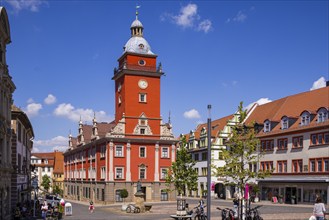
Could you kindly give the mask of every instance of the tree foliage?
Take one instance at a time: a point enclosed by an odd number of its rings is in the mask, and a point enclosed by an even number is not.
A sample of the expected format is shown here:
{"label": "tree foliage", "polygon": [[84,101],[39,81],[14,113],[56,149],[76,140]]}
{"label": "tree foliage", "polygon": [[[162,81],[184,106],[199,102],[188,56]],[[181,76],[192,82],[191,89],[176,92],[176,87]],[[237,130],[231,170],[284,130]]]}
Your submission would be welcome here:
{"label": "tree foliage", "polygon": [[125,188],[121,190],[120,193],[120,197],[123,198],[124,202],[126,197],[127,198],[129,194],[127,190],[127,188],[126,190]]}
{"label": "tree foliage", "polygon": [[59,194],[57,195],[63,196],[63,191],[58,185],[54,185],[53,190],[53,194],[56,194],[54,195]]}
{"label": "tree foliage", "polygon": [[256,179],[262,179],[270,175],[273,170],[260,171],[249,169],[249,165],[253,166],[259,163],[260,159],[263,155],[259,148],[259,140],[256,136],[256,130],[254,125],[246,125],[244,122],[247,115],[246,110],[243,110],[242,101],[238,107],[239,121],[232,128],[231,134],[226,144],[226,149],[223,149],[222,155],[225,162],[225,165],[222,167],[216,167],[216,175],[226,178],[226,184],[237,186],[240,191],[241,195],[244,196],[245,188],[246,184],[251,180]]}
{"label": "tree foliage", "polygon": [[188,151],[186,147],[186,139],[184,136],[181,140],[176,156],[176,161],[172,163],[172,165],[169,169],[168,174],[166,178],[166,182],[167,188],[170,192],[172,183],[177,191],[178,195],[186,195],[186,190],[191,191],[197,190],[197,186],[198,174],[194,167],[196,162],[192,159],[192,155],[188,153]]}
{"label": "tree foliage", "polygon": [[49,190],[51,182],[51,180],[49,176],[45,174],[45,175],[42,176],[42,180],[41,185],[47,192]]}

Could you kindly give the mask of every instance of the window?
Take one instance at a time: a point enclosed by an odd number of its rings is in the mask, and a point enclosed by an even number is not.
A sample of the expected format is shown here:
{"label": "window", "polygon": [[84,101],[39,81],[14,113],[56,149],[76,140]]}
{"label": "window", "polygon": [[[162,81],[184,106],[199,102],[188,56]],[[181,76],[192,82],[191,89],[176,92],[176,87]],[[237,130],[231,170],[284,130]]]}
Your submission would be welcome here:
{"label": "window", "polygon": [[202,174],[202,176],[207,176],[207,167],[203,167],[201,168]]}
{"label": "window", "polygon": [[315,159],[310,159],[310,172],[328,172],[329,170],[329,158],[313,158]]}
{"label": "window", "polygon": [[161,201],[168,201],[168,192],[165,190],[161,190]]}
{"label": "window", "polygon": [[281,122],[282,124],[281,123],[282,130],[287,129],[288,129],[289,125],[288,121],[289,123],[288,117],[283,117]]}
{"label": "window", "polygon": [[328,144],[329,142],[329,133],[320,133],[316,134],[312,134],[311,137],[311,145],[319,145]]}
{"label": "window", "polygon": [[329,171],[329,159],[324,159],[324,170],[322,171],[327,172]]}
{"label": "window", "polygon": [[327,109],[323,108],[321,108],[318,112],[318,118],[317,122],[319,123],[324,122],[328,120],[328,113]]}
{"label": "window", "polygon": [[262,169],[264,171],[273,169],[273,161],[264,161],[260,163],[261,167],[261,171]]}
{"label": "window", "polygon": [[105,157],[106,147],[107,146],[101,146],[100,151],[100,157],[103,158]]}
{"label": "window", "polygon": [[116,167],[115,170],[115,178],[118,179],[123,179],[123,172],[124,168],[122,167]]}
{"label": "window", "polygon": [[310,161],[310,172],[315,172],[315,160],[313,159],[311,160]]}
{"label": "window", "polygon": [[168,172],[168,168],[161,168],[161,177],[159,178],[164,179],[167,177]]}
{"label": "window", "polygon": [[282,138],[284,139],[278,139],[278,150],[288,149],[287,148],[288,139],[286,138]]}
{"label": "window", "polygon": [[261,150],[266,151],[273,151],[274,149],[274,140],[264,140],[262,141],[261,142]]}
{"label": "window", "polygon": [[144,167],[140,167],[139,170],[139,179],[146,179],[146,168]]}
{"label": "window", "polygon": [[139,96],[139,102],[145,102],[143,103],[147,102],[147,95],[144,93],[140,93]]}
{"label": "window", "polygon": [[115,146],[115,156],[118,157],[123,157],[124,156],[123,151],[123,146]]}
{"label": "window", "polygon": [[105,179],[106,173],[106,171],[105,167],[101,167],[101,179]]}
{"label": "window", "polygon": [[145,128],[141,128],[140,130],[140,134],[145,134]]}
{"label": "window", "polygon": [[121,191],[123,190],[116,190],[115,193],[115,201],[118,202],[123,202],[123,198],[121,196]]}
{"label": "window", "polygon": [[168,147],[162,147],[161,150],[161,158],[169,158],[169,152]]}
{"label": "window", "polygon": [[309,112],[304,112],[301,116],[301,126],[304,126],[309,124],[310,122],[310,116]]}
{"label": "window", "polygon": [[199,154],[197,153],[194,154],[194,159],[195,161],[199,161]]}
{"label": "window", "polygon": [[293,137],[292,147],[295,148],[302,148],[303,146],[303,136],[298,136],[300,137]]}
{"label": "window", "polygon": [[271,128],[270,123],[269,119],[268,121],[267,119],[264,124],[264,132],[269,132]]}
{"label": "window", "polygon": [[203,153],[202,154],[202,161],[206,161],[207,159],[207,152]]}
{"label": "window", "polygon": [[146,158],[146,147],[140,147],[139,150],[139,157],[144,158]]}
{"label": "window", "polygon": [[287,161],[277,161],[277,173],[287,173]]}
{"label": "window", "polygon": [[302,160],[292,160],[292,173],[299,173],[303,172],[302,167],[303,169],[303,164]]}

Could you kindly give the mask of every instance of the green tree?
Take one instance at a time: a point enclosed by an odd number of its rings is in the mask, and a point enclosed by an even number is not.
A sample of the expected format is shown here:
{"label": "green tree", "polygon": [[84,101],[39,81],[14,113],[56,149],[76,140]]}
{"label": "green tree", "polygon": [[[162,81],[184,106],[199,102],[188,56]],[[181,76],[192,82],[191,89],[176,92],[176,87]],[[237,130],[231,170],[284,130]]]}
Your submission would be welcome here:
{"label": "green tree", "polygon": [[49,176],[45,174],[45,175],[42,176],[42,180],[41,185],[48,193],[49,187],[50,189],[51,180]]}
{"label": "green tree", "polygon": [[226,184],[234,185],[238,188],[242,198],[244,197],[245,187],[248,182],[253,179],[262,179],[268,176],[270,176],[273,170],[250,170],[249,165],[259,164],[260,159],[263,155],[259,148],[259,139],[255,137],[257,130],[255,124],[247,125],[246,126],[245,121],[247,114],[246,110],[243,110],[242,101],[238,108],[238,112],[239,118],[238,122],[232,127],[231,134],[228,139],[226,143],[226,149],[223,149],[222,154],[223,158],[225,162],[225,165],[221,167],[216,167],[215,175],[226,178]]}
{"label": "green tree", "polygon": [[120,197],[123,198],[124,204],[125,202],[125,198],[127,198],[129,194],[128,193],[127,189],[123,188],[125,189],[122,189],[120,192]]}
{"label": "green tree", "polygon": [[57,195],[63,196],[63,191],[58,185],[54,185],[53,190],[53,194],[56,194],[54,195],[59,194]]}
{"label": "green tree", "polygon": [[181,140],[178,150],[177,149],[176,161],[172,163],[172,165],[169,169],[167,177],[166,175],[166,180],[167,190],[172,192],[171,188],[172,184],[173,184],[178,193],[178,195],[186,195],[186,190],[191,191],[197,190],[197,186],[198,174],[194,167],[196,162],[192,159],[192,155],[190,154],[189,153],[186,147],[186,139],[184,136]]}

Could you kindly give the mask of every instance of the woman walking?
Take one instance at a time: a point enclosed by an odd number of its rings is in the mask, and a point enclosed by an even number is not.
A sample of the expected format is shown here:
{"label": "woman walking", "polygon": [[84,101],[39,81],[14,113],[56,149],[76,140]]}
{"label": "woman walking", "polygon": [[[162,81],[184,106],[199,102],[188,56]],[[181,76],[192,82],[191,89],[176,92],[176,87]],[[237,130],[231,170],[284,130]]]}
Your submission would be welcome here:
{"label": "woman walking", "polygon": [[316,218],[316,220],[324,220],[324,214],[326,211],[324,204],[323,202],[322,204],[322,200],[321,197],[317,197],[316,199],[316,203],[314,204],[313,213],[313,214]]}

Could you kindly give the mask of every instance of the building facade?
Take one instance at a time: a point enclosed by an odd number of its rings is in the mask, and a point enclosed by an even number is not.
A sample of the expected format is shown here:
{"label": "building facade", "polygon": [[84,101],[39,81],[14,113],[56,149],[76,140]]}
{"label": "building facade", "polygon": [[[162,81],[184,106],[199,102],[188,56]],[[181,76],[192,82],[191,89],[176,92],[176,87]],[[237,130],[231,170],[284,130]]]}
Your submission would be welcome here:
{"label": "building facade", "polygon": [[115,83],[115,120],[110,123],[98,123],[95,116],[91,126],[79,123],[78,136],[74,139],[70,134],[69,150],[64,153],[64,176],[65,180],[64,193],[66,197],[79,200],[92,200],[96,202],[109,203],[122,202],[120,191],[126,188],[129,194],[126,201],[134,201],[134,195],[137,191],[137,184],[141,183],[145,201],[155,201],[175,199],[173,193],[166,192],[165,177],[170,166],[175,160],[177,140],[173,137],[171,122],[163,123],[160,113],[160,81],[163,74],[161,63],[157,65],[157,56],[151,51],[151,47],[143,36],[143,24],[139,21],[136,12],[136,18],[130,26],[131,36],[125,45],[123,53],[118,60],[118,67],[114,69],[113,79]]}
{"label": "building facade", "polygon": [[[57,152],[49,152],[45,153],[32,153],[31,159],[31,163],[35,168],[34,172],[33,170],[33,175],[35,175],[38,181],[38,195],[39,195],[52,192],[53,180],[53,174],[55,162],[55,153]],[[42,180],[42,179],[44,175],[48,176],[51,182],[50,184],[50,188],[48,190],[44,189],[45,188],[41,186]]]}
{"label": "building facade", "polygon": [[34,135],[33,128],[27,115],[21,110],[14,105],[13,105],[11,110],[12,122],[11,120],[12,132],[12,148],[11,154],[14,171],[12,174],[11,183],[11,206],[15,207],[17,203],[22,204],[27,201],[30,201],[31,197],[31,166],[30,161],[31,157],[31,153],[33,146],[33,141]]}
{"label": "building facade", "polygon": [[57,151],[55,151],[54,154],[55,154],[53,174],[52,175],[53,187],[55,191],[55,187],[56,187],[62,192],[56,192],[62,195],[60,196],[64,196],[62,194],[64,191],[64,159],[63,152]]}
{"label": "building facade", "polygon": [[277,197],[282,196],[284,202],[289,203],[294,199],[299,203],[314,203],[316,196],[320,196],[324,202],[328,204],[329,196],[329,123],[328,117],[329,101],[329,89],[328,82],[326,87],[293,95],[264,104],[254,106],[245,123],[257,122],[260,131],[257,135],[261,143],[260,149],[264,154],[259,165],[260,170],[270,169],[275,168],[273,174],[268,178],[257,180],[261,188],[261,199],[266,200],[271,200],[273,196]]}
{"label": "building facade", "polygon": [[0,219],[10,219],[11,209],[11,176],[13,169],[11,162],[11,106],[13,102],[12,95],[16,88],[9,73],[8,67],[6,61],[6,46],[11,42],[10,29],[8,17],[7,13],[4,7],[0,7],[0,178]]}

